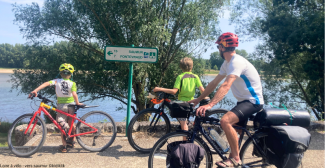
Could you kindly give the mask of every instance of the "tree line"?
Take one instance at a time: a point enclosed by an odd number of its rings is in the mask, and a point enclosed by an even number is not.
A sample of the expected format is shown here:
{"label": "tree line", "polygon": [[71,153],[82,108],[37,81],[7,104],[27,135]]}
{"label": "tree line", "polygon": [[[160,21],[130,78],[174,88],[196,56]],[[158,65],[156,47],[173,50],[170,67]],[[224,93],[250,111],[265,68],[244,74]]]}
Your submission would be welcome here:
{"label": "tree line", "polygon": [[[145,1],[122,1],[118,0],[106,1],[58,0],[46,1],[41,9],[35,2],[31,5],[14,5],[15,23],[19,25],[21,32],[27,40],[31,41],[31,46],[21,46],[25,57],[24,61],[20,60],[20,55],[10,46],[5,47],[1,52],[11,52],[11,57],[0,57],[7,62],[7,66],[24,66],[25,70],[16,71],[12,79],[14,87],[27,94],[30,89],[57,75],[57,71],[53,71],[63,62],[68,62],[74,65],[78,71],[74,76],[79,88],[92,98],[103,98],[107,97],[119,100],[122,104],[126,104],[128,76],[128,63],[110,62],[103,61],[103,48],[107,45],[150,47],[157,47],[159,51],[159,60],[157,64],[148,64],[138,63],[134,65],[132,109],[135,113],[153,105],[143,97],[154,87],[158,86],[172,88],[176,77],[181,71],[178,64],[180,59],[186,56],[196,58],[194,72],[201,75],[207,67],[220,69],[222,61],[218,52],[212,53],[209,61],[198,58],[200,51],[205,51],[221,33],[216,26],[225,6],[232,6],[231,22],[237,25],[236,32],[242,40],[261,40],[254,53],[247,55],[246,51],[236,50],[240,54],[249,59],[256,68],[263,73],[265,103],[274,102],[278,105],[285,104],[288,108],[301,109],[307,109],[314,114],[317,120],[324,118],[324,23],[324,5],[321,0],[256,0],[238,1],[200,0],[196,1],[182,0],[163,1],[159,0]],[[59,37],[69,42],[53,43],[52,37]],[[44,91],[48,94],[54,95],[53,92]],[[17,59],[18,65],[12,65]]]}
{"label": "tree line", "polygon": [[24,67],[26,63],[24,58],[26,47],[25,45],[19,44],[14,45],[8,44],[4,43],[6,44],[0,44],[0,67],[5,68],[24,68]]}

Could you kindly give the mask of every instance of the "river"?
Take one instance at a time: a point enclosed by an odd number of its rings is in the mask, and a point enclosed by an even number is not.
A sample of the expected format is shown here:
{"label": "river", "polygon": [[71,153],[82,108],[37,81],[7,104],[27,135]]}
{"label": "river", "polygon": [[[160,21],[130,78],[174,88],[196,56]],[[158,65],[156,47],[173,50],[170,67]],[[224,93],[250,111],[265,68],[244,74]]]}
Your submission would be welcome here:
{"label": "river", "polygon": [[[12,122],[18,117],[23,114],[30,113],[37,110],[40,102],[38,101],[32,101],[28,99],[26,94],[18,94],[19,90],[13,90],[10,93],[11,87],[11,83],[7,81],[11,79],[10,74],[6,73],[0,73],[0,121],[7,121]],[[85,102],[85,104],[90,105],[99,105],[99,107],[84,109],[80,109],[77,114],[80,117],[86,113],[93,110],[106,112],[111,115],[116,122],[125,121],[126,117],[126,105],[122,105],[119,101],[112,99],[107,98],[103,100],[97,100],[90,102]],[[213,80],[215,76],[203,76],[201,79],[202,81],[209,82]],[[235,104],[236,100],[230,90],[226,96],[226,97],[231,99]],[[117,108],[122,107],[120,106],[124,106],[122,110],[116,111]],[[229,109],[231,107],[223,106],[223,108]],[[134,114],[131,110],[131,118]],[[79,101],[85,100],[88,98],[84,98]],[[216,105],[215,108],[219,108]],[[54,93],[54,88],[53,91]]]}

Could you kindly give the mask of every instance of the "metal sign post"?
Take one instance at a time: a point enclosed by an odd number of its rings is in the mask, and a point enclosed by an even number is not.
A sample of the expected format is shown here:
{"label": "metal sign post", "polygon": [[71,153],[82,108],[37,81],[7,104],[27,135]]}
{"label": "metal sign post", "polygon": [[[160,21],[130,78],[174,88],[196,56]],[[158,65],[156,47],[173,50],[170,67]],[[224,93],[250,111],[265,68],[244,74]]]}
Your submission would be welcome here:
{"label": "metal sign post", "polygon": [[106,46],[104,51],[105,55],[105,60],[108,61],[129,62],[129,70],[128,91],[128,100],[127,109],[126,130],[126,135],[127,137],[128,124],[129,126],[130,118],[131,107],[132,91],[133,67],[133,62],[142,63],[156,63],[158,59],[158,49],[156,48],[152,48],[136,47],[135,48],[133,44],[132,47],[116,46]]}

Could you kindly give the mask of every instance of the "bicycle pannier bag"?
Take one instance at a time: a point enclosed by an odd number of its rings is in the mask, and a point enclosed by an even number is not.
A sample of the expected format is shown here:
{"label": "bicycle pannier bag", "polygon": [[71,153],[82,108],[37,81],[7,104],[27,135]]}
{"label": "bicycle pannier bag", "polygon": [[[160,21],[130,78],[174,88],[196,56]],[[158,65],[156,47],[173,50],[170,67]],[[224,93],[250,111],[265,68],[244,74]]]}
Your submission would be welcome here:
{"label": "bicycle pannier bag", "polygon": [[288,125],[295,126],[308,127],[310,124],[310,116],[308,112],[306,111],[299,110],[295,110],[287,109],[291,112],[290,113],[286,110],[282,109],[270,108],[257,113],[254,119],[254,128],[268,127],[272,125],[282,125],[285,123]]}
{"label": "bicycle pannier bag", "polygon": [[169,168],[195,168],[199,167],[201,161],[202,161],[205,152],[204,149],[197,145],[192,143],[187,143],[183,141],[177,141],[172,143],[168,144],[167,149],[168,154],[166,160],[166,167]]}
{"label": "bicycle pannier bag", "polygon": [[189,103],[181,103],[173,102],[171,105],[171,110],[170,114],[172,118],[188,118],[190,113],[191,112]]}
{"label": "bicycle pannier bag", "polygon": [[267,146],[267,151],[266,151],[269,162],[279,168],[297,168],[301,163],[303,156],[304,152],[308,149],[310,143],[311,137],[310,133],[304,128],[297,126],[271,126],[269,130],[268,136],[265,140],[266,148]]}

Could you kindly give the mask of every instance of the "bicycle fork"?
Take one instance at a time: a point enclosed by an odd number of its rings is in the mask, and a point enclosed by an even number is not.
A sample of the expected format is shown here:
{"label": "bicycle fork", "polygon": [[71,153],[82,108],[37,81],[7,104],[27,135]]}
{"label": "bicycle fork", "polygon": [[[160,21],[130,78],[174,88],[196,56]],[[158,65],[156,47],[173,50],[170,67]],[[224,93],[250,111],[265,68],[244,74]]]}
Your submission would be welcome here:
{"label": "bicycle fork", "polygon": [[[148,133],[150,133],[154,132],[155,128],[155,127],[161,116],[162,112],[158,113],[160,114],[156,113],[155,116],[154,115],[153,119],[150,124],[149,126],[151,127],[153,122],[155,121],[155,122],[152,128],[148,128],[150,129],[150,132]],[[157,117],[157,119],[155,118]],[[155,120],[156,119],[156,122]]]}

